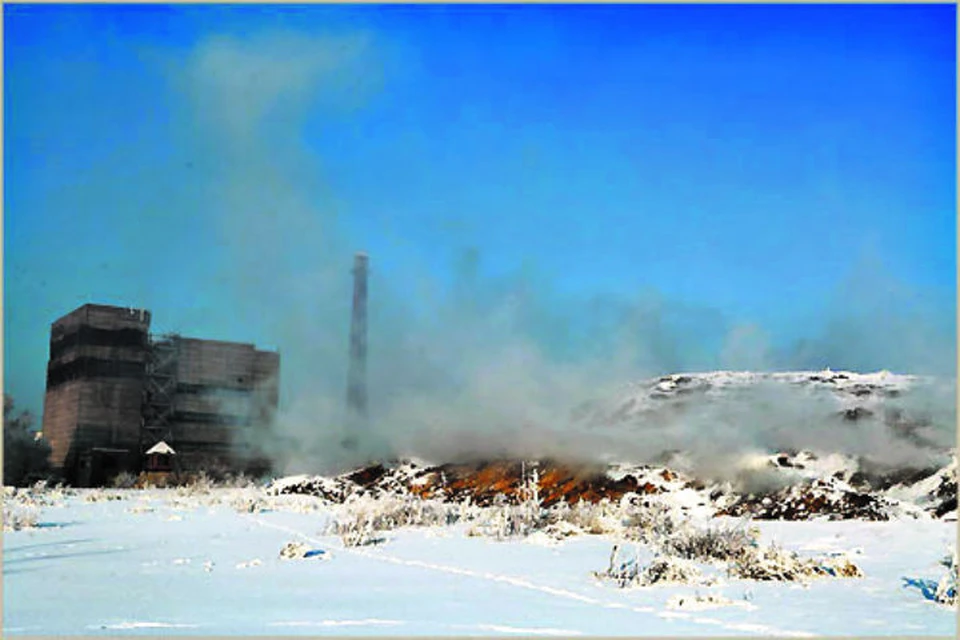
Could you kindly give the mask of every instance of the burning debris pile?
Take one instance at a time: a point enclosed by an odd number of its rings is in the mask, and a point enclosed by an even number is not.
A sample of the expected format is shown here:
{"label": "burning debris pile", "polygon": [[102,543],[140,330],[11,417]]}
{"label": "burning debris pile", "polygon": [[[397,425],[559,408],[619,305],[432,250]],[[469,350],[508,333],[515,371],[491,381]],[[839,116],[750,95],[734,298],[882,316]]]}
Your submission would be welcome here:
{"label": "burning debris pile", "polygon": [[[601,504],[666,496],[690,512],[777,520],[838,519],[886,520],[902,516],[956,517],[956,460],[944,467],[953,443],[944,441],[945,418],[926,394],[943,391],[934,380],[885,372],[866,374],[826,371],[813,372],[757,373],[725,371],[665,376],[636,383],[611,403],[595,402],[579,407],[576,419],[586,429],[627,427],[623,434],[643,443],[639,430],[670,429],[694,419],[720,425],[735,439],[766,419],[777,423],[763,434],[786,440],[793,440],[795,421],[821,429],[815,434],[838,434],[837,445],[863,439],[864,434],[876,435],[876,452],[832,452],[827,442],[820,451],[777,449],[796,445],[745,441],[742,448],[768,452],[736,456],[727,447],[722,470],[706,471],[702,452],[665,449],[657,464],[608,464],[599,454],[591,463],[552,458],[538,460],[492,459],[431,464],[410,461],[374,464],[336,477],[298,476],[274,481],[269,490],[274,494],[307,494],[338,505],[357,497],[413,497],[453,504],[468,503],[481,507],[526,502],[531,474],[536,474],[536,502],[544,510],[560,505]],[[911,453],[889,461],[885,451],[901,447]]]}
{"label": "burning debris pile", "polygon": [[875,521],[886,521],[898,513],[897,504],[888,498],[857,491],[842,481],[835,478],[827,478],[788,487],[767,495],[751,494],[740,498],[731,506],[720,510],[717,515],[727,515],[737,517],[747,516],[761,520],[804,520],[821,517],[833,520],[857,519]]}
{"label": "burning debris pile", "polygon": [[957,502],[957,489],[956,464],[954,460],[953,467],[953,472],[949,474],[944,474],[939,478],[940,482],[930,497],[934,501],[933,508],[933,512],[939,519],[952,513],[955,519],[958,505]]}
{"label": "burning debris pile", "polygon": [[482,507],[498,504],[518,504],[529,498],[524,492],[535,473],[538,504],[544,508],[566,505],[611,503],[659,497],[676,501],[683,510],[700,510],[715,516],[749,517],[766,520],[853,519],[880,521],[902,516],[920,517],[924,512],[939,519],[956,513],[956,460],[933,472],[884,476],[871,471],[873,480],[866,481],[856,459],[836,455],[820,457],[804,450],[795,454],[779,453],[767,457],[766,471],[780,476],[770,490],[745,492],[729,484],[707,483],[666,467],[613,465],[609,466],[565,464],[555,461],[496,461],[434,465],[413,463],[377,464],[335,477],[297,476],[276,480],[268,489],[273,495],[294,494],[312,495],[334,504],[343,504],[354,498],[416,497],[425,500],[457,504],[466,502]]}
{"label": "burning debris pile", "polygon": [[874,463],[867,459],[835,454],[820,456],[808,451],[777,453],[766,458],[765,465],[774,487],[766,491],[748,491],[731,495],[729,505],[718,508],[717,515],[744,516],[765,520],[803,520],[823,518],[831,520],[856,519],[874,521],[882,521],[903,516],[918,517],[924,512],[937,519],[956,513],[956,462],[954,456],[951,462],[941,468],[900,468]]}
{"label": "burning debris pile", "polygon": [[519,501],[527,470],[537,470],[539,499],[545,508],[562,502],[571,505],[581,501],[595,503],[605,500],[615,502],[630,493],[653,494],[686,486],[676,473],[666,469],[656,469],[649,467],[638,467],[623,475],[611,475],[602,466],[565,464],[547,459],[530,463],[512,461],[448,464],[433,468],[411,487],[412,492],[423,497],[441,497],[447,500],[458,501],[468,499],[481,506],[490,505],[500,496],[513,503]]}
{"label": "burning debris pile", "polygon": [[377,464],[331,478],[301,475],[276,480],[269,489],[274,495],[291,494],[313,495],[340,505],[354,495],[360,494],[372,497],[412,495],[425,499],[437,499],[455,503],[467,500],[479,506],[489,506],[500,500],[515,505],[524,499],[523,491],[530,473],[537,473],[538,499],[543,507],[551,507],[560,503],[571,505],[581,502],[596,503],[606,500],[616,502],[628,494],[653,495],[697,486],[693,481],[670,469],[640,465],[627,469],[606,469],[600,465],[567,464],[548,460],[544,461],[492,461],[423,466],[408,462],[393,465]]}
{"label": "burning debris pile", "polygon": [[308,495],[318,497],[328,502],[341,504],[353,493],[363,489],[344,477],[331,478],[319,476],[298,475],[279,479],[273,482],[268,489],[270,495]]}

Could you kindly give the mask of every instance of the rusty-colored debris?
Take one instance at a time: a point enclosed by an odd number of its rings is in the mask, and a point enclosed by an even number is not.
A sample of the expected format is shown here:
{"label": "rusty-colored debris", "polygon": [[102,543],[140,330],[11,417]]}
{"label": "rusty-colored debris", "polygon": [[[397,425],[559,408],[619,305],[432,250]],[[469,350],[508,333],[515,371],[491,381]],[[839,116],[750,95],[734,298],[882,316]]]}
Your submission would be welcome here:
{"label": "rusty-colored debris", "polygon": [[890,504],[884,498],[850,489],[842,489],[827,481],[817,480],[803,485],[790,487],[768,495],[750,495],[742,497],[732,505],[718,512],[718,515],[726,515],[740,517],[747,515],[759,520],[805,520],[818,516],[824,516],[832,520],[857,519],[875,521],[884,521],[889,519]]}
{"label": "rusty-colored debris", "polygon": [[[555,461],[543,461],[527,465],[519,461],[499,460],[473,463],[451,463],[425,469],[409,482],[407,489],[412,493],[424,498],[440,497],[457,501],[469,498],[473,502],[480,505],[490,505],[500,496],[509,503],[520,502],[526,495],[521,492],[530,488],[528,484],[536,468],[538,494],[543,506],[548,507],[561,502],[572,504],[582,501],[595,503],[605,499],[618,500],[628,492],[652,494],[661,491],[659,487],[649,482],[640,483],[632,474],[617,480],[610,478],[601,467],[565,464]],[[353,473],[347,478],[368,488],[370,478],[379,478],[384,472],[380,464]],[[667,470],[660,475],[668,482],[677,476]]]}

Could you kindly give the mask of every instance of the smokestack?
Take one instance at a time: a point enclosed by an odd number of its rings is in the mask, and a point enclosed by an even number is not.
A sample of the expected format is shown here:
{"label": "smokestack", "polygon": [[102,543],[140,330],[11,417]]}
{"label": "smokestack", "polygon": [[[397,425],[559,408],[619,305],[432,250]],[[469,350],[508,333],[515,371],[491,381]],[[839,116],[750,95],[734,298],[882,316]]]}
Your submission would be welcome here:
{"label": "smokestack", "polygon": [[358,432],[366,426],[367,412],[366,364],[367,354],[367,294],[368,256],[364,253],[356,253],[353,270],[354,282],[350,339],[350,352],[347,397],[347,436],[343,443],[346,448],[356,449]]}

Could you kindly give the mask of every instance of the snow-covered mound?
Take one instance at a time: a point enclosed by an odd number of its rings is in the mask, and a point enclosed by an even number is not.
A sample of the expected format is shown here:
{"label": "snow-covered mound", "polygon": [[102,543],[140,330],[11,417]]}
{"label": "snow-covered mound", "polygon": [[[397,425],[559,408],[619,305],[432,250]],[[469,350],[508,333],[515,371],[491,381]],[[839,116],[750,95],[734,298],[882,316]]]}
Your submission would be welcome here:
{"label": "snow-covered mound", "polygon": [[951,517],[955,519],[957,510],[957,459],[955,454],[950,463],[919,481],[898,483],[886,492],[890,497],[918,505],[938,518]]}
{"label": "snow-covered mound", "polygon": [[774,372],[721,371],[675,374],[645,380],[629,385],[630,394],[624,400],[628,406],[621,406],[621,417],[646,408],[656,408],[661,401],[698,395],[717,396],[771,384],[788,385],[813,392],[827,392],[848,403],[862,402],[885,397],[897,397],[915,386],[933,380],[925,377],[886,372],[862,373],[826,369],[822,371]]}
{"label": "snow-covered mound", "polygon": [[629,385],[611,400],[586,402],[575,411],[575,416],[580,423],[590,427],[622,425],[657,425],[666,416],[706,407],[718,402],[772,403],[782,410],[785,402],[803,403],[805,409],[824,411],[824,417],[853,421],[876,416],[900,430],[904,436],[924,440],[924,419],[905,411],[890,401],[917,389],[928,387],[936,382],[934,378],[886,372],[862,373],[827,370],[822,371],[776,372],[721,371],[675,374],[643,380]]}

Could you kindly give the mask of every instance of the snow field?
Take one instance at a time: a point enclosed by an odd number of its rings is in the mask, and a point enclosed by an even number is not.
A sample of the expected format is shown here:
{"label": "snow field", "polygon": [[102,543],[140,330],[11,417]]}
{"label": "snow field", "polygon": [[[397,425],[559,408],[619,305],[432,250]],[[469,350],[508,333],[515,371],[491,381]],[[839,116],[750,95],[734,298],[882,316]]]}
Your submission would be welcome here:
{"label": "snow field", "polygon": [[[541,537],[499,540],[466,535],[469,524],[383,531],[384,544],[346,548],[339,537],[328,533],[336,513],[312,496],[266,496],[257,488],[188,492],[173,490],[123,491],[70,491],[40,506],[40,527],[4,533],[4,632],[11,634],[166,634],[507,635],[795,635],[956,634],[955,611],[925,599],[917,588],[904,585],[904,578],[937,581],[945,572],[939,561],[955,545],[955,523],[932,520],[757,522],[762,540],[808,556],[846,551],[866,575],[861,579],[815,579],[806,584],[734,580],[721,575],[715,587],[671,584],[621,589],[592,575],[607,568],[613,543],[620,543],[623,557],[636,553],[644,564],[654,557],[650,548],[609,535],[579,535],[547,542]],[[321,557],[280,559],[281,548],[291,542],[326,551]]]}

